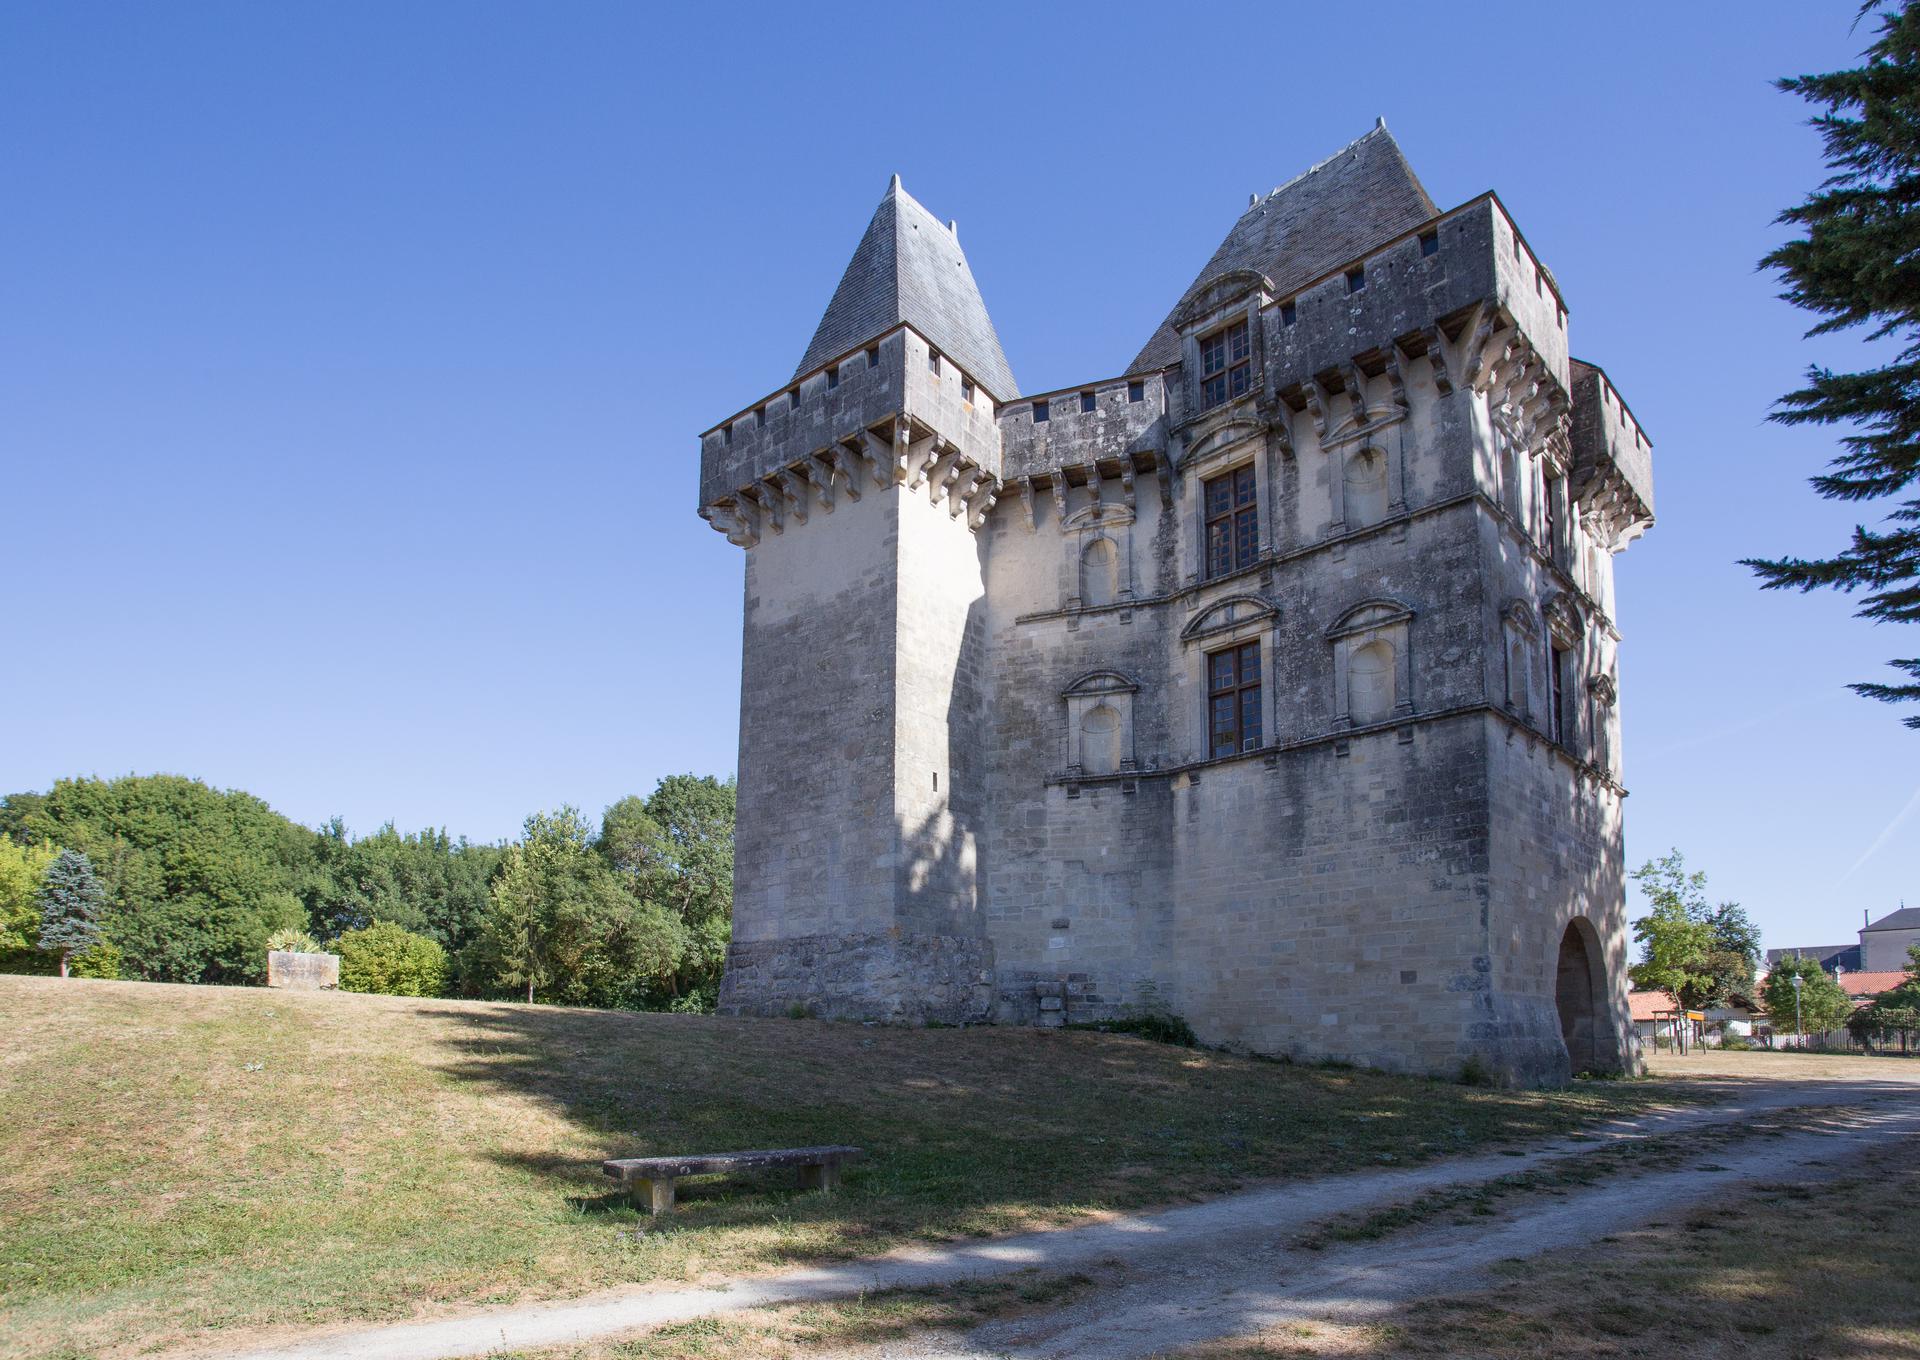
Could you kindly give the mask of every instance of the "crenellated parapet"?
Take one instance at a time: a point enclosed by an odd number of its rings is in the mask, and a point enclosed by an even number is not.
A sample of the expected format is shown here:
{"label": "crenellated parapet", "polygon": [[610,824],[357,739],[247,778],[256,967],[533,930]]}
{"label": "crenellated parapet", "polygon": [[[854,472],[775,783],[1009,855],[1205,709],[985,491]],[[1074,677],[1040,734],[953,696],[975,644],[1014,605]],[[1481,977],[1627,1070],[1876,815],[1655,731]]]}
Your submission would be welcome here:
{"label": "crenellated parapet", "polygon": [[1570,423],[1571,485],[1577,502],[1615,550],[1636,538],[1653,523],[1654,510],[1650,440],[1602,368],[1577,359],[1572,362],[1572,411]]}
{"label": "crenellated parapet", "polygon": [[1003,460],[993,396],[911,328],[904,326],[814,372],[702,435],[701,516],[738,546],[752,547],[767,533],[784,533],[789,524],[804,525],[812,513],[831,514],[841,499],[856,503],[867,488],[907,487],[977,530],[998,494]]}

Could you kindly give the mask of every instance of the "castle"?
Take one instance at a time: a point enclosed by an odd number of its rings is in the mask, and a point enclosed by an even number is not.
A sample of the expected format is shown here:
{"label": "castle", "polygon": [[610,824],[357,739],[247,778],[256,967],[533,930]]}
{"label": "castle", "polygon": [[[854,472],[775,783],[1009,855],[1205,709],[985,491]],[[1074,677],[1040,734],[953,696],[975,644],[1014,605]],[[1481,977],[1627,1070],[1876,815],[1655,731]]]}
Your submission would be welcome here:
{"label": "castle", "polygon": [[1568,356],[1568,304],[1496,195],[1437,210],[1384,125],[1251,204],[1136,358],[1118,375],[1039,395],[1020,393],[957,238],[893,180],[789,383],[703,434],[699,513],[746,553],[734,936],[720,996],[723,1011],[920,1021],[1061,1024],[1163,1009],[1185,1017],[1203,1041],[1246,1051],[1530,1084],[1630,1066],[1612,557],[1652,522],[1650,444],[1603,370]]}

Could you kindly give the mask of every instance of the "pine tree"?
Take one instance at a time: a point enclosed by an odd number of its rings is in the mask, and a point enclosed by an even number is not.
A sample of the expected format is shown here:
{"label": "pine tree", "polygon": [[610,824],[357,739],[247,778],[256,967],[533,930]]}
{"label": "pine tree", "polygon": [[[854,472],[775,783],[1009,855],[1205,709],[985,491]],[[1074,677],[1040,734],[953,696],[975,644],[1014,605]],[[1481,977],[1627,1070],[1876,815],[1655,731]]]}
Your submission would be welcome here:
{"label": "pine tree", "polygon": [[[1878,37],[1857,69],[1778,80],[1778,87],[1825,109],[1811,120],[1821,133],[1831,178],[1778,219],[1805,233],[1768,254],[1761,265],[1778,270],[1786,286],[1782,298],[1821,317],[1809,337],[1870,324],[1869,340],[1895,337],[1900,346],[1890,363],[1856,373],[1809,368],[1805,387],[1784,396],[1770,418],[1783,424],[1842,424],[1852,426],[1826,474],[1810,480],[1822,498],[1870,503],[1908,491],[1920,476],[1920,0],[1906,0],[1878,16]],[[1745,559],[1769,589],[1864,591],[1856,617],[1906,623],[1920,622],[1920,498],[1900,500],[1877,529],[1856,525],[1851,544],[1830,559]],[[1920,700],[1920,656],[1889,661],[1909,679],[1895,684],[1860,683],[1849,686],[1861,695],[1889,702]],[[1869,0],[1860,13],[1884,9],[1886,0]],[[1904,725],[1920,729],[1920,717],[1907,717]]]}
{"label": "pine tree", "polygon": [[59,953],[59,976],[68,977],[70,958],[90,954],[101,942],[100,918],[107,902],[107,894],[96,878],[86,854],[66,849],[49,866],[38,897],[41,914],[39,946],[43,951]]}

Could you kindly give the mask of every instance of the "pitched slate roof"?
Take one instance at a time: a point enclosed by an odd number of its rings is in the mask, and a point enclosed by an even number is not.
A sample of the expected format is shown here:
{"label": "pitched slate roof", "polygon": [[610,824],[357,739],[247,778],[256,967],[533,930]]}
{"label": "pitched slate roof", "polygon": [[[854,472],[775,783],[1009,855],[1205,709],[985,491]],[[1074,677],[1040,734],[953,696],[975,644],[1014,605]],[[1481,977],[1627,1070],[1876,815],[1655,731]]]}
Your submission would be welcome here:
{"label": "pitched slate roof", "polygon": [[1903,907],[1864,927],[1864,931],[1901,930],[1920,929],[1920,907]]}
{"label": "pitched slate roof", "polygon": [[1267,276],[1281,295],[1292,292],[1316,277],[1437,215],[1437,209],[1381,120],[1372,131],[1275,190],[1246,211],[1128,369],[1130,373],[1165,367],[1179,360],[1179,340],[1169,321],[1180,305],[1218,275],[1247,269]]}
{"label": "pitched slate roof", "polygon": [[1816,961],[1823,970],[1831,972],[1836,966],[1851,971],[1858,970],[1861,960],[1861,949],[1858,943],[1841,945],[1774,948],[1766,951],[1766,960],[1770,966],[1788,958],[1808,958]]}
{"label": "pitched slate roof", "polygon": [[1012,399],[1020,393],[956,235],[902,188],[896,174],[870,222],[795,373],[796,378],[902,324],[909,324],[997,398]]}

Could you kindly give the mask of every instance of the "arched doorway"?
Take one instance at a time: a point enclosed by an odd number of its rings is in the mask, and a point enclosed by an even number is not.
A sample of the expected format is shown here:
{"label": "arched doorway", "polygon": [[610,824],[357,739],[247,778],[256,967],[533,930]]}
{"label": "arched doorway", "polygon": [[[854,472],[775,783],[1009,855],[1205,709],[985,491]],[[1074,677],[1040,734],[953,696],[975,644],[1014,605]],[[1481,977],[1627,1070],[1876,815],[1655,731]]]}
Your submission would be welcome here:
{"label": "arched doorway", "polygon": [[1563,1037],[1572,1073],[1613,1070],[1618,1066],[1604,1004],[1606,993],[1599,938],[1590,922],[1578,916],[1566,928],[1559,945],[1556,986],[1556,1003]]}

